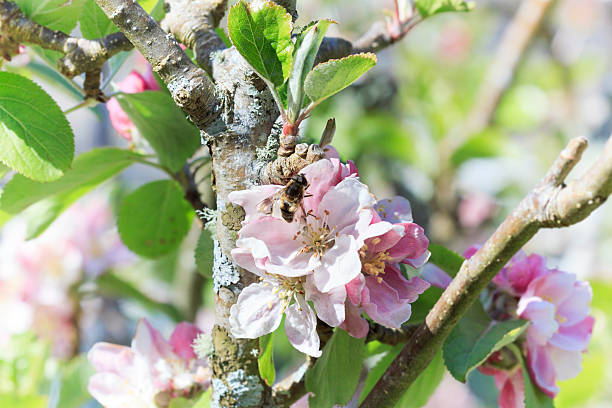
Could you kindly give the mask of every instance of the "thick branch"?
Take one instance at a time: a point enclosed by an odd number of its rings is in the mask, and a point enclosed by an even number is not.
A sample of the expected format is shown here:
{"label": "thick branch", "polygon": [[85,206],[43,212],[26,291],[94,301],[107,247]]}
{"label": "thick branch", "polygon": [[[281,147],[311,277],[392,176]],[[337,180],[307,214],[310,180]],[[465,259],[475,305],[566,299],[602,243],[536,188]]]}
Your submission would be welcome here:
{"label": "thick branch", "polygon": [[0,0],[0,32],[19,43],[38,45],[45,49],[62,52],[66,55],[58,61],[58,69],[64,75],[71,78],[82,73],[87,73],[99,71],[105,62],[110,58],[121,51],[126,51],[132,49],[132,45],[122,33],[114,33],[100,39],[90,40],[72,37],[60,31],[56,31],[40,25],[26,17],[16,4],[7,0]]}
{"label": "thick branch", "polygon": [[572,182],[567,187],[563,183],[563,179],[580,159],[582,153],[588,144],[585,138],[572,139],[567,147],[559,156],[543,180],[529,193],[476,254],[464,263],[457,275],[427,316],[425,323],[418,327],[406,346],[389,367],[360,407],[381,407],[392,406],[426,367],[461,317],[490,281],[515,253],[540,229],[572,225],[586,217],[606,200],[612,191],[612,138],[609,139],[600,157],[581,178]]}
{"label": "thick branch", "polygon": [[163,28],[174,35],[179,42],[194,50],[196,60],[201,67],[211,73],[211,53],[225,48],[224,43],[214,30],[224,16],[227,5],[227,0],[166,0],[167,11],[162,24]]}
{"label": "thick branch", "polygon": [[158,73],[167,86],[176,104],[184,110],[199,129],[204,130],[213,123],[219,113],[219,102],[214,85],[205,72],[193,64],[171,35],[167,34],[136,2],[129,0],[94,0],[113,22],[126,36],[151,64],[154,71]]}

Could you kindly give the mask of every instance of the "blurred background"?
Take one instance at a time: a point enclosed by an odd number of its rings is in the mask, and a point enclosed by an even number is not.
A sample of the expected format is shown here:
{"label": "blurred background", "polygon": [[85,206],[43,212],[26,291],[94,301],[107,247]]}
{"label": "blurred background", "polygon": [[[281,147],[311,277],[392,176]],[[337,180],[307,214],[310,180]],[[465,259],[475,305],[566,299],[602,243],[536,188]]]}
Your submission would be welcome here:
{"label": "blurred background", "polygon": [[[605,0],[557,0],[545,11],[540,0],[478,0],[472,13],[438,15],[416,26],[404,39],[379,53],[377,66],[359,82],[320,106],[302,129],[306,140],[317,141],[328,117],[336,117],[337,132],[333,143],[344,159],[355,160],[362,179],[378,197],[401,195],[411,199],[415,221],[424,226],[430,240],[460,252],[485,240],[543,174],[571,137],[585,136],[591,145],[569,179],[581,174],[595,159],[612,130],[612,2]],[[97,406],[84,389],[92,370],[83,356],[97,340],[129,345],[138,318],[146,317],[167,336],[177,321],[189,320],[209,332],[212,327],[212,283],[197,273],[193,255],[199,232],[196,226],[178,251],[155,261],[141,259],[122,246],[116,230],[116,204],[125,193],[146,182],[164,177],[163,173],[138,164],[123,172],[118,181],[106,184],[72,206],[41,235],[28,241],[28,217],[36,217],[35,211],[9,221],[0,231],[0,395],[18,394],[14,407],[58,406],[63,407]],[[591,347],[584,357],[582,374],[562,384],[556,407],[605,407],[612,401],[612,245],[612,205],[606,204],[578,225],[565,229],[540,231],[524,250],[548,256],[548,266],[571,272],[591,282],[594,292],[593,311],[596,321]],[[383,21],[393,6],[392,0],[299,0],[300,25],[319,18],[332,18],[340,24],[330,27],[330,34],[355,40],[374,23]],[[447,375],[428,403],[429,407],[496,407],[497,395],[491,379],[474,372],[466,385]],[[130,144],[112,126],[105,105],[74,109],[68,116],[75,134],[77,155],[97,146]],[[29,48],[4,67],[31,77],[43,86],[65,111],[79,105],[83,99],[70,83],[55,76],[41,52]],[[115,56],[106,69],[115,74],[106,91],[111,94],[133,70],[143,73],[148,69],[136,52]],[[300,357],[284,340],[275,349],[279,378],[301,363]],[[0,187],[11,176],[0,173]]]}

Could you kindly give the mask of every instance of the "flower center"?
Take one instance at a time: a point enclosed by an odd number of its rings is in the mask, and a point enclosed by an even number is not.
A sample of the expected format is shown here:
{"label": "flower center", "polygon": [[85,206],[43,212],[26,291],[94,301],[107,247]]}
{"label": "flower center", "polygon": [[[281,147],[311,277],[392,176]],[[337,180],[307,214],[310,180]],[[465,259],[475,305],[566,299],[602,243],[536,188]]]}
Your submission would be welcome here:
{"label": "flower center", "polygon": [[[378,252],[374,252],[368,248],[368,244],[364,244],[362,248],[359,251],[360,258],[362,266],[362,272],[367,275],[375,276],[379,283],[383,281],[381,275],[385,273],[386,261],[391,259],[387,251]],[[371,245],[372,247],[380,243],[381,239],[377,237],[371,240]]]}
{"label": "flower center", "polygon": [[[303,247],[299,253],[314,253],[314,257],[321,257],[327,250],[333,246],[338,235],[334,228],[330,227],[327,222],[327,219],[330,214],[328,210],[324,210],[324,216],[323,218],[315,216],[311,213],[307,214],[306,220],[306,224],[302,230],[297,232],[293,239],[296,240],[301,236]],[[309,220],[308,216],[313,218],[312,222],[308,222]]]}
{"label": "flower center", "polygon": [[[281,302],[283,311],[290,304],[295,294],[304,294],[303,283],[302,277],[287,277],[268,273],[268,275],[273,276],[275,281],[273,293],[277,295]],[[264,278],[260,276],[260,280],[264,281]],[[269,285],[272,283],[266,282],[265,284]],[[270,304],[270,309],[273,307]]]}

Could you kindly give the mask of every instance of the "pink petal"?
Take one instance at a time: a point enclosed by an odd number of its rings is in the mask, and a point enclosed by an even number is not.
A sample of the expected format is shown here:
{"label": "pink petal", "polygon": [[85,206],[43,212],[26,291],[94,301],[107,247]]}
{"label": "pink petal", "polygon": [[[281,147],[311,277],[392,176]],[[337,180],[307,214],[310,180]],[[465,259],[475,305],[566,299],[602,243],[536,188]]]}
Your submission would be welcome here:
{"label": "pink petal", "polygon": [[137,353],[147,358],[149,362],[153,364],[160,359],[164,359],[172,354],[172,349],[169,343],[164,338],[159,331],[154,328],[146,319],[141,319],[138,324],[134,338],[132,340],[132,349]]}
{"label": "pink petal", "polygon": [[369,325],[366,319],[361,316],[361,309],[347,301],[346,306],[345,320],[340,327],[348,332],[352,336],[356,338],[363,338],[368,334],[369,330]]}
{"label": "pink petal", "polygon": [[[524,405],[524,386],[522,373],[522,369],[516,369],[512,374],[507,377],[500,390],[498,401],[501,408],[522,408]],[[496,385],[497,383],[497,375],[496,377]]]}
{"label": "pink petal", "polygon": [[429,245],[429,241],[425,235],[423,228],[416,224],[411,224],[406,223],[401,224],[404,228],[404,233],[402,237],[389,251],[389,256],[396,262],[402,261],[405,259],[417,259],[426,252]]}
{"label": "pink petal", "polygon": [[320,346],[320,340],[316,330],[316,316],[308,304],[302,296],[297,296],[298,302],[288,306],[285,312],[286,316],[285,321],[285,330],[290,343],[298,350],[313,357],[320,357],[321,353]]}
{"label": "pink petal", "polygon": [[259,267],[256,263],[253,257],[252,252],[248,247],[248,244],[247,247],[243,248],[240,247],[232,249],[231,254],[234,261],[237,265],[259,276],[263,276],[265,274],[265,270]]}
{"label": "pink petal", "polygon": [[553,363],[546,348],[533,344],[528,341],[527,344],[527,362],[532,380],[538,385],[543,392],[552,398],[554,398],[559,391],[558,387],[555,383],[555,371]]}
{"label": "pink petal", "polygon": [[306,210],[311,210],[315,213],[318,213],[319,204],[326,193],[340,181],[338,177],[338,169],[331,160],[322,159],[304,168],[301,172],[306,178],[309,185],[307,192],[310,196],[304,198],[303,202]]}
{"label": "pink petal", "polygon": [[582,369],[582,351],[569,351],[549,346],[548,349],[554,368],[557,380],[562,381],[576,377]]}
{"label": "pink petal", "polygon": [[282,319],[283,311],[282,303],[279,298],[274,286],[269,283],[264,281],[259,283],[254,283],[243,289],[239,296],[236,304],[231,307],[229,321],[232,333],[236,338],[257,338],[274,331],[280,324]]}
{"label": "pink petal", "polygon": [[90,377],[87,388],[91,395],[101,404],[107,408],[119,408],[130,407],[152,406],[153,402],[153,395],[149,395],[149,400],[147,400],[147,394],[143,394],[133,388],[130,383],[123,378],[113,373],[96,373]]}
{"label": "pink petal", "polygon": [[96,370],[100,372],[112,372],[118,374],[122,374],[125,370],[125,368],[133,364],[135,356],[133,350],[128,347],[104,342],[100,342],[93,345],[87,355],[89,361]]}
{"label": "pink petal", "polygon": [[337,287],[326,293],[323,293],[317,290],[312,280],[312,275],[309,275],[303,285],[306,293],[306,300],[312,301],[318,318],[329,325],[333,327],[339,326],[345,319],[345,305],[344,305],[347,295],[346,290],[344,286]]}
{"label": "pink petal", "polygon": [[346,178],[326,193],[320,202],[318,213],[321,217],[325,215],[325,210],[329,211],[328,221],[328,225],[335,227],[339,233],[343,233],[343,228],[350,227],[353,231],[356,224],[362,216],[366,216],[367,221],[365,228],[370,224],[371,216],[371,212],[362,213],[360,210],[373,207],[374,199],[370,193],[368,187],[355,178]]}
{"label": "pink petal", "polygon": [[562,325],[573,325],[584,320],[587,316],[590,310],[590,304],[593,296],[591,287],[589,283],[585,281],[578,281],[574,284],[572,293],[564,302],[557,306],[557,314],[562,317]]}
{"label": "pink petal", "polygon": [[111,98],[106,104],[109,113],[109,117],[111,124],[120,135],[129,141],[133,140],[132,139],[131,133],[135,128],[133,122],[129,119],[128,115],[124,112],[116,98]]}
{"label": "pink petal", "polygon": [[194,325],[186,322],[180,322],[175,328],[170,337],[170,343],[173,349],[174,353],[186,361],[197,358],[197,356],[193,349],[192,344],[194,340],[202,331]]}
{"label": "pink petal", "polygon": [[588,316],[583,321],[571,326],[565,325],[561,325],[558,331],[553,335],[549,341],[550,344],[561,349],[573,351],[584,351],[587,347],[590,341],[594,320],[593,316]]}
{"label": "pink petal", "polygon": [[393,223],[411,223],[413,220],[411,212],[411,207],[409,201],[403,197],[399,196],[396,196],[390,199],[384,199],[377,202],[375,206],[376,210],[381,216],[383,220]]}
{"label": "pink petal", "polygon": [[396,290],[400,299],[407,301],[411,303],[416,301],[419,295],[430,287],[429,283],[418,277],[414,277],[409,280],[406,280],[397,266],[389,265],[385,269],[383,279],[388,285]]}
{"label": "pink petal", "polygon": [[319,291],[324,292],[328,292],[334,288],[346,285],[358,275],[360,274],[361,268],[361,264],[355,241],[352,236],[342,235],[335,240],[335,245],[323,255],[321,266],[313,272],[314,283]]}
{"label": "pink petal", "polygon": [[408,320],[411,314],[411,309],[410,302],[400,299],[397,291],[393,288],[384,280],[379,283],[376,277],[368,276],[366,279],[366,284],[369,294],[369,301],[363,300],[362,306],[372,320],[391,328],[400,328],[403,323]]}
{"label": "pink petal", "polygon": [[261,186],[254,186],[247,190],[234,191],[229,194],[228,198],[232,203],[240,205],[245,210],[245,218],[243,222],[243,225],[256,218],[265,214],[258,212],[258,207],[262,201],[276,193],[283,188],[283,186],[273,185],[263,185]]}
{"label": "pink petal", "polygon": [[432,264],[426,264],[421,271],[420,277],[428,282],[433,285],[439,288],[444,289],[449,285],[452,279],[447,273],[443,271],[439,268]]}
{"label": "pink petal", "polygon": [[533,341],[540,345],[545,345],[550,337],[557,331],[559,327],[555,317],[555,308],[553,304],[536,297],[529,297],[523,296],[519,301],[517,311],[518,316],[524,319],[528,319],[531,323],[527,329],[528,337]]}
{"label": "pink petal", "polygon": [[354,305],[358,306],[361,302],[361,295],[362,291],[365,286],[365,278],[363,274],[359,274],[358,276],[351,281],[345,286],[350,302]]}
{"label": "pink petal", "polygon": [[573,291],[576,280],[575,275],[569,273],[558,271],[553,271],[548,274],[539,277],[533,280],[529,285],[525,294],[527,296],[537,296],[547,300],[556,305],[561,304],[570,297]]}
{"label": "pink petal", "polygon": [[125,93],[139,93],[145,91],[147,88],[147,84],[145,80],[141,74],[136,71],[131,71],[122,81],[118,83],[118,86],[121,91]]}

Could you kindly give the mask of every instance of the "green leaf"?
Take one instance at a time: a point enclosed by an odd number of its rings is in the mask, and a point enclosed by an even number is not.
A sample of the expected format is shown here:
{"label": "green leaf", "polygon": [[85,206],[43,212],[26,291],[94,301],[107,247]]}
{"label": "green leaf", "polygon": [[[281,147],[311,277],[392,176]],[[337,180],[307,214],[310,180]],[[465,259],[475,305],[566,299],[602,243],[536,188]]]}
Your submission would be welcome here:
{"label": "green leaf", "polygon": [[[425,405],[443,378],[444,370],[444,365],[441,352],[438,352],[432,361],[413,383],[396,405],[396,407],[407,408],[417,408]],[[404,347],[404,343],[395,346],[383,356],[378,361],[369,371],[365,382],[363,391],[360,398],[360,402],[362,402],[383,374],[387,368]]]}
{"label": "green leaf", "polygon": [[108,296],[112,296],[124,299],[130,299],[136,302],[148,310],[153,311],[161,312],[167,315],[168,317],[177,322],[183,319],[179,310],[173,305],[165,303],[160,303],[149,297],[140,291],[136,286],[112,272],[106,272],[98,277],[96,280],[97,289],[99,293]]}
{"label": "green leaf", "polygon": [[157,154],[161,164],[167,167],[173,172],[180,170],[187,160],[200,145],[199,131],[185,116],[182,110],[178,108],[170,96],[164,92],[156,91],[146,91],[141,93],[117,95],[117,99],[123,109],[134,123],[143,137],[149,142]]}
{"label": "green leaf", "polygon": [[201,395],[196,403],[193,407],[194,408],[210,408],[212,389],[213,388],[209,387],[208,390]]}
{"label": "green leaf", "polygon": [[423,18],[426,18],[439,13],[448,12],[464,12],[471,11],[474,7],[474,1],[454,0],[416,0],[415,5],[417,9]]}
{"label": "green leaf", "polygon": [[114,24],[106,15],[95,2],[94,0],[85,0],[82,14],[80,18],[80,29],[83,36],[88,39],[97,39],[118,31],[118,30]]}
{"label": "green leaf", "polygon": [[48,27],[54,30],[59,30],[69,34],[75,28],[83,6],[83,0],[14,0],[28,17],[40,24]]}
{"label": "green leaf", "polygon": [[2,179],[10,170],[11,169],[1,163],[0,164],[0,179]]}
{"label": "green leaf", "polygon": [[322,20],[313,25],[308,28],[298,36],[296,41],[293,58],[293,67],[288,81],[287,104],[290,116],[293,121],[297,120],[303,104],[304,98],[304,92],[303,88],[306,77],[313,67],[320,45],[324,37],[328,27],[334,21],[328,20]]}
{"label": "green leaf", "polygon": [[270,82],[276,87],[282,85],[289,76],[292,64],[292,57],[294,45],[291,39],[292,26],[293,26],[291,17],[284,8],[270,1],[262,4],[260,8],[254,9],[243,0],[232,7],[228,15],[228,25],[229,37],[237,50],[261,77]]}
{"label": "green leaf", "polygon": [[[133,163],[142,160],[143,156],[133,152],[116,148],[97,148],[78,156],[74,161],[72,169],[66,172],[65,176],[58,180],[47,183],[36,182],[17,174],[6,184],[0,197],[0,211],[4,212],[8,218],[22,211],[38,201],[46,199],[51,200],[37,209],[40,214],[45,214],[44,219],[38,220],[38,226],[30,226],[30,236],[36,235],[45,224],[48,226],[52,220],[77,199],[104,181],[115,175]],[[0,215],[0,226],[3,219]]]}
{"label": "green leaf", "polygon": [[214,247],[214,243],[211,232],[207,229],[203,229],[198,240],[195,252],[195,262],[199,273],[208,278],[212,278],[212,270],[214,257],[213,253]]}
{"label": "green leaf", "polygon": [[442,354],[439,350],[425,370],[421,373],[404,394],[404,395],[396,405],[399,408],[419,408],[425,406],[432,395],[442,380],[445,371]]}
{"label": "green leaf", "polygon": [[310,408],[329,408],[336,404],[345,405],[352,397],[358,384],[365,351],[364,339],[357,339],[352,337],[345,331],[341,329],[336,329],[333,335],[326,345],[321,356],[306,374],[306,390],[315,394],[309,398]]}
{"label": "green leaf", "polygon": [[76,85],[58,72],[56,68],[51,68],[48,64],[35,61],[37,60],[33,60],[28,63],[28,65],[19,69],[29,71],[34,75],[38,77],[43,77],[45,81],[49,81],[56,85],[58,85],[70,95],[76,101],[81,102],[83,99],[83,94]]}
{"label": "green leaf", "polygon": [[0,131],[0,160],[17,172],[37,181],[51,181],[60,178],[71,165],[74,154],[74,137],[68,121],[55,101],[38,85],[32,81],[22,76],[6,72],[0,72]]}
{"label": "green leaf", "polygon": [[61,383],[56,407],[67,408],[81,408],[85,402],[92,398],[87,389],[88,381],[95,371],[87,359],[85,355],[80,355],[72,360],[66,365],[62,367],[60,383]]}
{"label": "green leaf", "polygon": [[348,56],[341,59],[333,59],[317,65],[306,77],[304,84],[304,89],[307,95],[311,100],[313,104],[317,105],[325,99],[335,94],[348,86],[360,77],[377,63],[376,55],[372,53],[363,53]]}
{"label": "green leaf", "polygon": [[553,400],[541,391],[538,386],[533,383],[530,377],[528,368],[522,354],[516,345],[512,344],[508,345],[508,347],[517,357],[520,362],[521,362],[523,379],[525,398],[524,402],[525,404],[525,408],[554,408]]}
{"label": "green leaf", "polygon": [[223,28],[219,27],[218,27],[214,29],[215,33],[220,37],[224,44],[227,48],[230,48],[232,45],[231,41]]}
{"label": "green leaf", "polygon": [[492,353],[513,342],[526,330],[529,321],[523,320],[510,320],[501,322],[493,321],[487,315],[479,301],[471,306],[448,337],[443,345],[444,361],[451,374],[459,381],[465,382],[469,372],[484,362]]}
{"label": "green leaf", "polygon": [[194,215],[192,207],[183,197],[183,191],[178,183],[172,180],[160,180],[146,184],[125,197],[121,207],[118,219],[118,229],[123,242],[130,250],[144,257],[155,258],[168,253],[178,247],[188,232]]}
{"label": "green leaf", "polygon": [[259,343],[260,353],[258,359],[258,366],[260,375],[265,381],[267,385],[271,386],[274,384],[276,372],[275,372],[273,351],[274,347],[274,332],[273,332],[259,338]]}
{"label": "green leaf", "polygon": [[428,250],[429,250],[431,254],[429,261],[441,269],[452,277],[456,276],[457,273],[465,260],[465,258],[458,254],[440,245],[430,243]]}
{"label": "green leaf", "polygon": [[411,304],[412,312],[410,318],[407,323],[412,324],[420,323],[424,321],[427,315],[432,308],[440,297],[444,290],[434,286],[430,286],[427,290],[420,295],[416,301]]}

